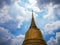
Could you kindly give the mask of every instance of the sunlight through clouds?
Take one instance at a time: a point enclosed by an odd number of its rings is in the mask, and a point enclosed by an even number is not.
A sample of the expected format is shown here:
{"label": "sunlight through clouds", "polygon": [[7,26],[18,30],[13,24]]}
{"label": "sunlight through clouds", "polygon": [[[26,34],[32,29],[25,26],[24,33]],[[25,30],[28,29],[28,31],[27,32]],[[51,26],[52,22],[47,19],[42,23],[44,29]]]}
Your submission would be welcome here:
{"label": "sunlight through clouds", "polygon": [[46,41],[48,45],[59,45],[60,43],[59,44],[60,40],[60,35],[59,37],[60,33],[60,0],[0,0],[0,42],[3,42],[1,43],[0,44],[1,45],[22,45],[22,43],[25,37],[25,34],[29,27],[32,17],[32,9],[34,12],[33,11],[35,21],[38,28],[42,30],[41,31],[43,35],[43,36]]}
{"label": "sunlight through clouds", "polygon": [[32,4],[35,3],[33,4],[37,3],[37,0],[28,0],[30,4]]}

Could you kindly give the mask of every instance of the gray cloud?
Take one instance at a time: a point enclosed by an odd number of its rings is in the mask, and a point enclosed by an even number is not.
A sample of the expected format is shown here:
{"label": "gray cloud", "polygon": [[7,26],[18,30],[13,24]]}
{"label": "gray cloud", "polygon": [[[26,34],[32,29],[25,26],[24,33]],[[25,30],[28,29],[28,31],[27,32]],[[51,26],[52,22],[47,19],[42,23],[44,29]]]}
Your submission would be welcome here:
{"label": "gray cloud", "polygon": [[38,4],[41,5],[39,4],[43,5],[41,4],[47,4],[51,3],[56,4],[60,4],[60,0],[37,0]]}
{"label": "gray cloud", "polygon": [[0,27],[0,45],[22,45],[22,43],[24,39],[25,36],[21,34],[18,36],[16,36],[16,37],[9,32],[8,29],[2,28],[4,27]]}
{"label": "gray cloud", "polygon": [[12,18],[9,14],[9,6],[5,5],[1,8],[0,9],[0,23],[4,23],[12,19]]}
{"label": "gray cloud", "polygon": [[57,32],[56,35],[56,39],[52,37],[50,39],[47,43],[49,44],[47,45],[60,45],[60,32]]}
{"label": "gray cloud", "polygon": [[11,35],[8,30],[9,29],[6,29],[2,27],[0,27],[0,43],[8,41],[10,38],[11,40]]}
{"label": "gray cloud", "polygon": [[0,43],[0,45],[11,45],[11,40],[8,40],[8,41]]}
{"label": "gray cloud", "polygon": [[54,30],[55,31],[60,28],[60,21],[56,21],[52,23],[48,23],[44,26],[46,27],[44,28],[47,33],[50,34],[54,34]]}
{"label": "gray cloud", "polygon": [[12,42],[11,45],[22,45],[24,39],[24,35],[21,35],[20,33],[20,35],[13,39],[12,38]]}
{"label": "gray cloud", "polygon": [[16,29],[18,24],[18,20],[17,20],[10,14],[9,13],[9,6],[8,5],[4,5],[1,9],[0,7],[0,26],[2,26],[9,29],[11,31],[17,30]]}
{"label": "gray cloud", "polygon": [[60,4],[60,0],[37,0],[37,4],[40,9],[45,9],[46,6],[50,4],[52,4],[54,7],[54,5],[58,5],[57,8]]}
{"label": "gray cloud", "polygon": [[14,0],[0,0],[0,8],[4,6],[6,3],[6,5],[10,5],[15,2],[14,1]]}

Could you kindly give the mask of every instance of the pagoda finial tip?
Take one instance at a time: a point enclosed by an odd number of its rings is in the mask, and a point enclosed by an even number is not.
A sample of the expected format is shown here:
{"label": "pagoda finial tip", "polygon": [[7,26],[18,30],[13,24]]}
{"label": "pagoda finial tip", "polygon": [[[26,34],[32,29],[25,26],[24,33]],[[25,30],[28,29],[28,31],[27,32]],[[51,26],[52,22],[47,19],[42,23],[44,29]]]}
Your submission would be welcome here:
{"label": "pagoda finial tip", "polygon": [[32,11],[33,13],[33,10]]}
{"label": "pagoda finial tip", "polygon": [[32,11],[32,19],[33,17],[33,9]]}

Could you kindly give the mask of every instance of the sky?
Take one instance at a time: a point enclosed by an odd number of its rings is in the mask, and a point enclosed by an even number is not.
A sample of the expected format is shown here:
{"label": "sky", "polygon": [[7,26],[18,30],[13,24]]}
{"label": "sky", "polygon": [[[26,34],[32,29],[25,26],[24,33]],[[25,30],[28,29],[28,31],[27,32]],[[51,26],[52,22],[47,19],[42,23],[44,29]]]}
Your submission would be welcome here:
{"label": "sky", "polygon": [[34,17],[36,25],[40,30],[42,33],[43,37],[47,44],[48,45],[59,45],[60,43],[60,0],[0,0],[0,45],[22,45],[23,40],[24,42],[25,35],[29,28],[31,23],[32,14],[32,10],[34,11],[33,14],[34,12]]}

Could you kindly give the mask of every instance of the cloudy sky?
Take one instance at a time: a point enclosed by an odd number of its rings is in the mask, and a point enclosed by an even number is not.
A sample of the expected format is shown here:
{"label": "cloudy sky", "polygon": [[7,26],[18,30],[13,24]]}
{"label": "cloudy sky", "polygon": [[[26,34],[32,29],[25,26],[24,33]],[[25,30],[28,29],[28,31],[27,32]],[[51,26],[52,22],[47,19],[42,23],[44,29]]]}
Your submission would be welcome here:
{"label": "cloudy sky", "polygon": [[22,45],[23,39],[24,41],[25,34],[29,28],[29,27],[31,23],[32,9],[34,12],[34,16],[35,22],[37,26],[40,30],[41,31],[45,41],[46,41],[47,45],[59,45],[60,43],[60,0],[0,0],[0,45]]}

